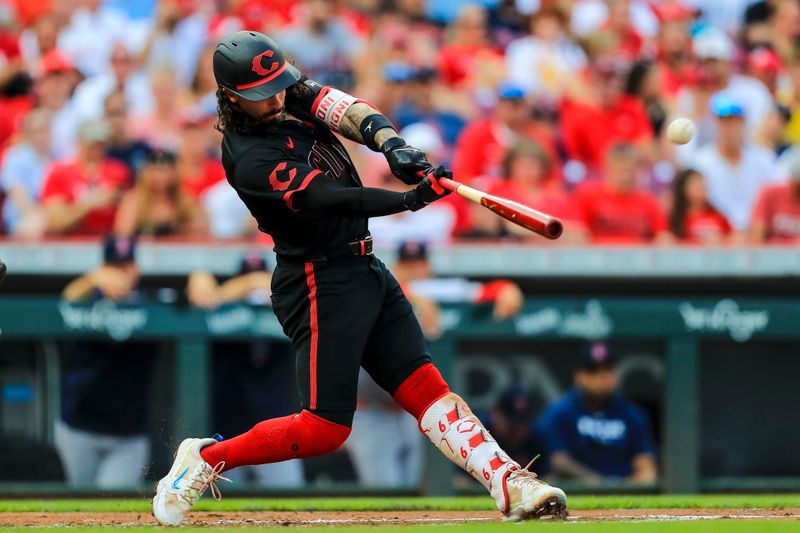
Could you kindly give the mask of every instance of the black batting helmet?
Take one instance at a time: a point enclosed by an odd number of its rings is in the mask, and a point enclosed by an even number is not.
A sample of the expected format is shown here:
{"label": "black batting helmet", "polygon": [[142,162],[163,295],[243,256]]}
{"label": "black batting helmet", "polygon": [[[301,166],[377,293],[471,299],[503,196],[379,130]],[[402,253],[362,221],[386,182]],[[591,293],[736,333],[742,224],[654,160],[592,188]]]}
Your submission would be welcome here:
{"label": "black batting helmet", "polygon": [[276,42],[262,33],[251,31],[239,31],[229,35],[217,45],[213,58],[213,70],[218,85],[247,100],[257,101],[269,98],[297,82],[301,76],[299,70],[287,62],[280,48]]}

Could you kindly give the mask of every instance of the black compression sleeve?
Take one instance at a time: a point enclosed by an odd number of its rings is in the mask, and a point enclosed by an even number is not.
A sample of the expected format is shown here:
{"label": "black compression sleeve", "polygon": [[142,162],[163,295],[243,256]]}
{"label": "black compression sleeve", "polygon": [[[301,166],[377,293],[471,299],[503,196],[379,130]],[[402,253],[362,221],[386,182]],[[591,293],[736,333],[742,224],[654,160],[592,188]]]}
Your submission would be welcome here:
{"label": "black compression sleeve", "polygon": [[331,180],[316,179],[295,201],[295,205],[302,209],[324,213],[338,214],[344,216],[361,216],[372,217],[389,215],[407,210],[409,206],[409,195],[413,195],[413,191],[405,193],[390,191],[378,188],[346,187],[336,184]]}

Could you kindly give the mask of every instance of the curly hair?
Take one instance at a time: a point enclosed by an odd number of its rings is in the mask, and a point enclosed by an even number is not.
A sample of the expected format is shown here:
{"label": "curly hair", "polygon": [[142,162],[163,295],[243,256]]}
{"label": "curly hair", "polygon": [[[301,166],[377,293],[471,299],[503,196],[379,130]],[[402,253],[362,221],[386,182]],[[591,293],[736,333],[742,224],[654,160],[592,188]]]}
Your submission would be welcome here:
{"label": "curly hair", "polygon": [[217,109],[218,117],[214,127],[217,130],[224,133],[227,128],[243,135],[252,135],[260,133],[264,131],[264,125],[257,119],[249,115],[235,103],[230,100],[226,94],[224,88],[220,87],[216,91],[217,101]]}

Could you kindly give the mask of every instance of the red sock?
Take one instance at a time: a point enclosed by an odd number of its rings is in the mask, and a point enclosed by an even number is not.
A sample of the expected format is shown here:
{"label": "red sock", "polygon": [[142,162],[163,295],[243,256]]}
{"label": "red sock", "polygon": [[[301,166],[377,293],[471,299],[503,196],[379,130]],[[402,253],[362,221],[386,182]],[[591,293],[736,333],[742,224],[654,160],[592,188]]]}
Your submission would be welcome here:
{"label": "red sock", "polygon": [[233,438],[208,446],[201,450],[201,457],[213,467],[224,460],[226,471],[240,466],[273,463],[298,458],[303,458],[327,454],[336,450],[345,442],[350,433],[350,428],[324,419],[305,410],[298,414],[264,421],[257,424],[249,431]]}
{"label": "red sock", "polygon": [[395,392],[393,398],[402,408],[411,414],[418,420],[431,404],[449,392],[449,388],[436,367],[431,363],[426,363],[414,371],[398,388]]}

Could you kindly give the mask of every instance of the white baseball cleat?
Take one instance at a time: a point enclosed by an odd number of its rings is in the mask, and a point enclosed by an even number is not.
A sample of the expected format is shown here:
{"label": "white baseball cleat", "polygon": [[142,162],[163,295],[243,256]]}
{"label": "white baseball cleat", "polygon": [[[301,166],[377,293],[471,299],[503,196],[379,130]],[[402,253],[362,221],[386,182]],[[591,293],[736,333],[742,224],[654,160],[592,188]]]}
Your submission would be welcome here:
{"label": "white baseball cleat", "polygon": [[213,497],[217,500],[221,499],[221,494],[215,482],[220,479],[228,480],[220,475],[224,465],[224,461],[212,467],[200,455],[201,449],[218,441],[212,438],[196,439],[190,438],[182,441],[175,456],[175,460],[171,469],[167,475],[159,481],[153,501],[153,514],[160,525],[179,526],[187,514],[210,485]]}
{"label": "white baseball cleat", "polygon": [[562,490],[538,479],[537,474],[526,468],[512,468],[503,478],[498,488],[492,491],[499,508],[504,515],[504,521],[516,521],[539,518],[545,516],[553,516],[564,519],[567,515],[567,497]]}

